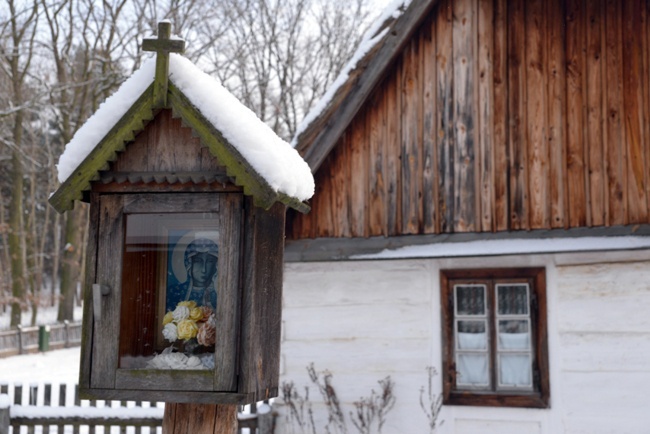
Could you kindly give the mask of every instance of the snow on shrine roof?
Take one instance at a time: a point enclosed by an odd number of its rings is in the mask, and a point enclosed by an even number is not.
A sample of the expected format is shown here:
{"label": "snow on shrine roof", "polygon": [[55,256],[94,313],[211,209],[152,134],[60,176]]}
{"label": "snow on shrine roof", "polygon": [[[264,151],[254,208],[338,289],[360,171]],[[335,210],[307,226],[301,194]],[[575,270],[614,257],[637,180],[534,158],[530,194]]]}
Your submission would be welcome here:
{"label": "snow on shrine roof", "polygon": [[[302,201],[309,199],[314,193],[314,180],[309,167],[296,150],[280,138],[250,110],[214,79],[202,71],[189,60],[177,54],[170,53],[169,79],[189,100],[201,113],[248,162],[252,167],[275,191]],[[64,183],[84,160],[123,116],[154,80],[155,57],[145,61],[141,68],[122,84],[115,94],[108,98],[77,132],[66,146],[57,166],[59,182]]]}

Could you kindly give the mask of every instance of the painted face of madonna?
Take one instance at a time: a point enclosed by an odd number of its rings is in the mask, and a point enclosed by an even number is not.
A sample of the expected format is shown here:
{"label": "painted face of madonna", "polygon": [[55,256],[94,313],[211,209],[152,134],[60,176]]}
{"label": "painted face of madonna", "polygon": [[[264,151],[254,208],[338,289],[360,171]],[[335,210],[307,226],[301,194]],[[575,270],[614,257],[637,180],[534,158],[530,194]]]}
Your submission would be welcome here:
{"label": "painted face of madonna", "polygon": [[197,253],[192,258],[192,262],[191,269],[193,284],[194,287],[202,287],[204,288],[209,286],[214,275],[217,269],[217,258],[209,253]]}

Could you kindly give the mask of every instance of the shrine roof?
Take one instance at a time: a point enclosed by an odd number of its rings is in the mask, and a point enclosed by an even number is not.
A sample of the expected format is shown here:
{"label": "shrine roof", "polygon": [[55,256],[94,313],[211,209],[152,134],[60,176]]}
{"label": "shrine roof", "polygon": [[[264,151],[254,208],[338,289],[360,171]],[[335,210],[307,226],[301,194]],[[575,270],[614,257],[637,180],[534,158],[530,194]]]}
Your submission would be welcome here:
{"label": "shrine roof", "polygon": [[[260,205],[269,206],[276,200],[298,209],[309,209],[303,202],[314,194],[314,180],[309,167],[295,149],[279,137],[249,109],[219,83],[181,55],[169,53],[169,107],[192,128],[211,151],[222,159],[235,183],[244,187],[244,192],[254,196],[262,190],[264,197]],[[108,169],[108,162],[115,161],[116,153],[124,150],[139,124],[153,117],[156,109],[150,102],[156,66],[155,57],[145,61],[140,69],[127,79],[113,95],[107,99],[76,133],[60,157],[57,167],[61,188],[54,193],[50,201],[59,212],[71,208],[73,200],[81,198],[81,191],[90,189],[90,182],[99,179],[99,171]],[[62,194],[59,190],[72,190]]]}

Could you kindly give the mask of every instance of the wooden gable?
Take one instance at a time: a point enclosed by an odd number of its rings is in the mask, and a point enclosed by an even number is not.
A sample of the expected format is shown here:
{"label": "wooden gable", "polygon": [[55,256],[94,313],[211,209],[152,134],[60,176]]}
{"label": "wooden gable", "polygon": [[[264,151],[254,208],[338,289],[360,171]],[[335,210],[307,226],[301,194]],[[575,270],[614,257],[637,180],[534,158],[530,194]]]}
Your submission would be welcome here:
{"label": "wooden gable", "polygon": [[[325,142],[308,133],[299,138],[298,147],[305,156],[327,151],[315,167],[316,190],[310,215],[288,214],[287,238],[296,239],[327,237],[362,237],[425,234],[474,233],[604,227],[650,223],[650,4],[641,1],[533,0],[442,0],[428,12],[390,65],[382,72],[384,76],[337,138]],[[342,120],[333,113],[329,118],[335,129]],[[328,119],[317,120],[327,126]]]}

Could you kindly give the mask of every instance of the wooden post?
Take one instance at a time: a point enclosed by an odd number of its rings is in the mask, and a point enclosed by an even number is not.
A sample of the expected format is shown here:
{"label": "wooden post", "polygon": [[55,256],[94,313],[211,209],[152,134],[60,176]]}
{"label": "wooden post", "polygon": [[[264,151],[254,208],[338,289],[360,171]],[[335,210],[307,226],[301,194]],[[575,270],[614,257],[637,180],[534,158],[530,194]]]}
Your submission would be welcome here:
{"label": "wooden post", "polygon": [[229,405],[166,403],[165,407],[162,430],[163,434],[183,434],[187,433],[204,434],[236,434],[238,429],[237,410],[237,405]]}
{"label": "wooden post", "polygon": [[2,394],[0,397],[0,434],[9,434],[10,420],[10,400],[8,395]]}

